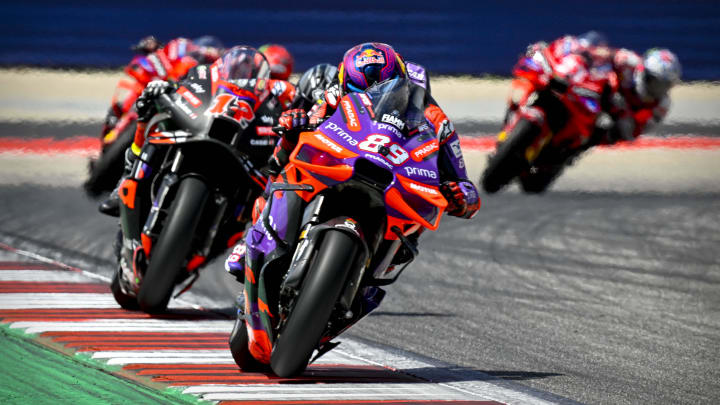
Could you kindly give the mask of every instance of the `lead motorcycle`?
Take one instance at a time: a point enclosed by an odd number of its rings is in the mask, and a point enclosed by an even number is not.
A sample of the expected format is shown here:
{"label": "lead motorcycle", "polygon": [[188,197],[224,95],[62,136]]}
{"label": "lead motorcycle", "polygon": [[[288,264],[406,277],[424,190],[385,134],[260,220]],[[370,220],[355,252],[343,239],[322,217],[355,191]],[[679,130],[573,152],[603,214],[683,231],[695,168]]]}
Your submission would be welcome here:
{"label": "lead motorcycle", "polygon": [[270,96],[266,85],[269,75],[269,67],[264,57],[252,48],[234,47],[212,65],[202,65],[192,70],[173,93],[160,95],[156,102],[157,112],[146,125],[146,141],[129,177],[119,186],[121,235],[121,245],[118,253],[119,267],[111,283],[111,289],[118,303],[125,308],[138,308],[147,312],[157,312],[165,309],[175,286],[189,280],[181,291],[187,290],[197,277],[202,266],[239,240],[249,219],[251,204],[266,186],[267,177],[255,168],[265,163],[277,139],[270,126],[263,126],[263,121],[272,121],[281,111],[277,102]]}
{"label": "lead motorcycle", "polygon": [[244,302],[229,341],[230,349],[237,364],[243,371],[269,367],[281,378],[298,374],[306,368],[314,350],[321,355],[336,346],[331,340],[379,306],[385,294],[381,287],[394,283],[418,251],[412,236],[424,228],[436,230],[447,203],[439,190],[438,157],[438,140],[425,122],[423,112],[424,88],[410,83],[407,79],[399,78],[372,85],[365,93],[351,93],[341,99],[337,111],[314,130],[301,133],[288,164],[275,183],[270,184],[263,199],[257,201],[257,210],[264,210],[263,220],[257,220],[246,236],[244,290],[239,300]]}
{"label": "lead motorcycle", "polygon": [[480,181],[484,190],[489,193],[495,193],[516,178],[526,193],[543,193],[571,161],[592,145],[592,139],[610,124],[608,116],[602,112],[603,98],[618,85],[613,81],[610,65],[602,63],[586,67],[572,57],[558,59],[546,46],[522,57],[512,71],[515,78],[512,82],[513,91],[516,95],[511,98],[504,128],[498,135],[496,150],[490,156]]}

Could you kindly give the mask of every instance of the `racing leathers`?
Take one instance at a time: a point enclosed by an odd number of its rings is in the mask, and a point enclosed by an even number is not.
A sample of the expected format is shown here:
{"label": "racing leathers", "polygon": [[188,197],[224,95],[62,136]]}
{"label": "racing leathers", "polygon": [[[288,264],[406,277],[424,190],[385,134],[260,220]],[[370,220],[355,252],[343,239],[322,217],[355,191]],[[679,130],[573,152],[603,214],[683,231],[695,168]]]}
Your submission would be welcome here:
{"label": "racing leathers", "polygon": [[[448,201],[447,214],[464,218],[472,218],[480,207],[480,199],[476,188],[473,183],[469,181],[458,136],[452,123],[430,95],[426,93],[424,113],[427,125],[435,132],[439,142],[439,151],[438,166],[441,186],[440,190]],[[297,143],[299,133],[306,125],[317,126],[332,114],[336,110],[340,97],[339,85],[335,81],[324,92],[324,96],[313,106],[307,114],[301,109],[294,109],[283,112],[278,123],[285,129],[284,134],[276,147],[270,163],[277,169],[284,167],[289,160],[289,156]],[[414,86],[419,84],[410,84]]]}
{"label": "racing leathers", "polygon": [[[670,106],[670,100],[667,94],[659,99],[644,98],[636,92],[635,73],[642,68],[643,58],[629,49],[613,49],[602,43],[593,43],[576,36],[567,35],[547,44],[541,41],[528,46],[527,57],[547,47],[553,57],[559,62],[559,66],[567,66],[568,76],[576,71],[608,75],[609,88],[603,93],[602,107],[604,113],[602,117],[610,122],[600,122],[586,148],[599,144],[612,144],[620,140],[631,141],[665,118]],[[513,94],[510,107],[510,111],[517,107],[516,100],[525,100],[529,94]],[[522,86],[513,86],[514,92]]]}

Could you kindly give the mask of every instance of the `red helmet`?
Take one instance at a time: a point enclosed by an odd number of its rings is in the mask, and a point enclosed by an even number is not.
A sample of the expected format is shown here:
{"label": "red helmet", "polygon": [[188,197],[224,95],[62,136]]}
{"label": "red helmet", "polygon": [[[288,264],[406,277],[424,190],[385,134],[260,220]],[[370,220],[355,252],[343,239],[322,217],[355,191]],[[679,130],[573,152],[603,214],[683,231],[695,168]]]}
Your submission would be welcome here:
{"label": "red helmet", "polygon": [[271,78],[274,79],[287,80],[292,72],[294,63],[293,57],[286,48],[281,45],[275,44],[266,44],[261,46],[258,50],[264,54],[270,65],[271,73]]}

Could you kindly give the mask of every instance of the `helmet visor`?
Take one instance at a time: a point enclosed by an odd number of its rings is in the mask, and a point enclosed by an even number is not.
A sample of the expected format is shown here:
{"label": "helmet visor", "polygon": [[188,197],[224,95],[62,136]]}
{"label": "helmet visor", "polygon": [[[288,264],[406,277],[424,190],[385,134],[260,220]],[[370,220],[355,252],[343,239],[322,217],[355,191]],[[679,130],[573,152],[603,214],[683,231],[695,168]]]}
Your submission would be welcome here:
{"label": "helmet visor", "polygon": [[269,78],[270,72],[269,64],[263,55],[254,49],[249,47],[234,47],[223,55],[221,67],[219,74],[222,79],[232,83],[242,88],[255,88],[258,82],[265,82]]}

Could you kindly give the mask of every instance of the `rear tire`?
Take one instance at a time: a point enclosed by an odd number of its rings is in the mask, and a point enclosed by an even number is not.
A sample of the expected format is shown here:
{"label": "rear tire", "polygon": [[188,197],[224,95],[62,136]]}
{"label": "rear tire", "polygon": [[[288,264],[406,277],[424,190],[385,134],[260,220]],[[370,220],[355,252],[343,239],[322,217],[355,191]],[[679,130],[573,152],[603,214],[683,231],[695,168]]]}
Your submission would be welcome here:
{"label": "rear tire", "polygon": [[335,230],[327,230],[324,235],[314,261],[303,283],[295,305],[277,339],[271,357],[271,367],[274,373],[281,377],[289,377],[302,373],[307,366],[310,357],[322,336],[337,301],[345,286],[350,269],[349,265],[360,249],[358,243],[348,234]]}
{"label": "rear tire", "polygon": [[150,313],[165,311],[175,285],[176,280],[189,253],[195,232],[209,194],[208,188],[203,181],[194,177],[186,177],[180,182],[176,196],[171,205],[165,224],[155,245],[152,249],[148,267],[144,275],[138,294],[138,304],[143,311]]}
{"label": "rear tire", "polygon": [[110,286],[111,291],[116,301],[123,309],[130,310],[138,310],[139,306],[136,297],[131,296],[123,292],[120,286],[119,275],[119,271],[116,271],[113,276]]}
{"label": "rear tire", "polygon": [[506,140],[498,145],[496,152],[488,159],[488,164],[481,177],[481,184],[486,193],[494,193],[498,191],[506,185],[514,178],[527,168],[528,164],[524,156],[526,149],[540,132],[540,128],[529,121],[525,119],[520,119],[513,128]]}
{"label": "rear tire", "polygon": [[249,350],[249,341],[246,322],[241,318],[238,317],[235,322],[234,327],[229,339],[229,345],[231,353],[235,362],[242,371],[267,371],[267,365],[262,364],[253,357]]}
{"label": "rear tire", "polygon": [[108,192],[114,189],[123,173],[124,167],[125,151],[132,143],[137,122],[126,127],[113,143],[105,147],[100,156],[90,164],[89,172],[89,176],[83,186],[87,194],[92,197],[96,197],[104,192]]}

